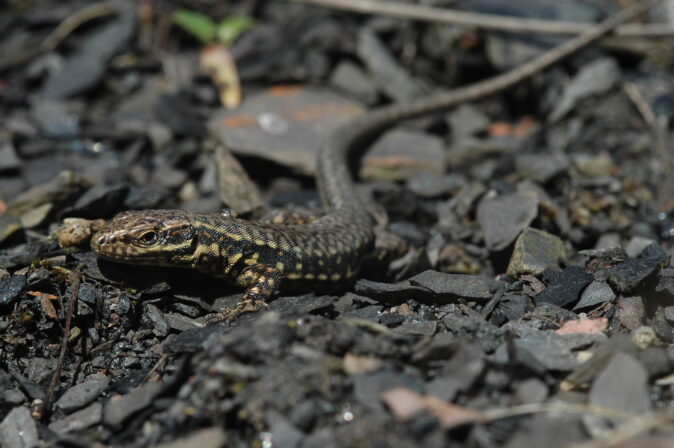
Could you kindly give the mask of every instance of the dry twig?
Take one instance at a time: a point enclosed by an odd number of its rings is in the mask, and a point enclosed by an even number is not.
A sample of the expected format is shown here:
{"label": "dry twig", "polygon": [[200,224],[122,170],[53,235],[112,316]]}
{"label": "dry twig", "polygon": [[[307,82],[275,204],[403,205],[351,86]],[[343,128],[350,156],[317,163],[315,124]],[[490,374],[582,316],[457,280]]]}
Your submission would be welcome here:
{"label": "dry twig", "polygon": [[[544,20],[478,13],[440,8],[414,4],[407,4],[398,2],[377,0],[291,0],[295,2],[310,4],[364,14],[378,14],[407,19],[411,19],[468,26],[478,28],[514,32],[524,32],[540,34],[565,35],[572,35],[579,34],[591,28],[592,24],[573,22]],[[616,28],[615,34],[623,36],[657,37],[674,35],[674,28],[666,24],[641,25],[637,24],[627,24]]]}
{"label": "dry twig", "polygon": [[120,2],[112,1],[98,3],[82,8],[62,21],[42,43],[41,48],[44,51],[53,51],[59,44],[65,38],[84,23],[94,19],[107,16],[118,12],[120,8]]}
{"label": "dry twig", "polygon": [[81,272],[84,266],[79,264],[72,273],[70,282],[71,284],[71,294],[66,313],[66,319],[63,337],[61,343],[59,356],[56,367],[48,388],[44,402],[45,407],[50,406],[58,384],[65,359],[70,336],[71,324],[79,291],[81,280]]}

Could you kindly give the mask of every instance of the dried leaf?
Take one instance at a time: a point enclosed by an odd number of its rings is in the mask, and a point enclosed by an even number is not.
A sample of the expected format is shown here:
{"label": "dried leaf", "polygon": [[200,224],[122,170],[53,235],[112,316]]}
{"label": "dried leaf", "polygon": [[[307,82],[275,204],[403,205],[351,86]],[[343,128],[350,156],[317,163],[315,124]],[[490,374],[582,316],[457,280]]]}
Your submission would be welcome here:
{"label": "dried leaf", "polygon": [[40,303],[43,313],[47,316],[52,319],[57,319],[58,315],[51,301],[59,298],[52,294],[44,293],[36,291],[28,291],[27,294],[39,298]]}
{"label": "dried leaf", "polygon": [[381,400],[391,411],[397,420],[403,422],[409,421],[421,413],[426,410],[426,403],[425,398],[410,389],[401,387],[392,389],[384,392],[381,396]]}
{"label": "dried leaf", "polygon": [[423,396],[407,388],[396,388],[386,391],[381,395],[381,399],[391,411],[398,421],[405,422],[413,419],[424,411],[436,417],[444,429],[447,429],[471,423],[483,422],[487,419],[484,414],[480,412],[460,406],[452,404],[432,396]]}

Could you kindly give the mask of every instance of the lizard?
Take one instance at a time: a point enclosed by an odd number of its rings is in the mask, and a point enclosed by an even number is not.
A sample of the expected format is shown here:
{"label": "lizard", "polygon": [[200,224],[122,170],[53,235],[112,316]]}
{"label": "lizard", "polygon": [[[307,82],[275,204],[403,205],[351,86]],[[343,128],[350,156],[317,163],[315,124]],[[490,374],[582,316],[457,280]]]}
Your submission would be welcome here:
{"label": "lizard", "polygon": [[524,64],[494,77],[440,94],[420,99],[408,104],[391,104],[374,109],[340,127],[324,141],[318,151],[316,182],[327,214],[305,225],[243,220],[227,210],[219,213],[199,213],[181,210],[143,210],[125,211],[117,215],[91,238],[90,247],[98,257],[121,263],[182,267],[197,270],[225,280],[245,290],[242,299],[232,308],[224,309],[207,317],[207,322],[231,321],[243,314],[264,309],[268,300],[282,289],[306,289],[318,283],[351,281],[358,273],[364,258],[373,251],[375,240],[375,216],[358,196],[348,165],[350,157],[360,157],[377,137],[400,121],[448,109],[459,104],[499,92],[540,72],[606,34],[618,25],[644,11],[656,2],[648,0],[626,8],[585,31]]}

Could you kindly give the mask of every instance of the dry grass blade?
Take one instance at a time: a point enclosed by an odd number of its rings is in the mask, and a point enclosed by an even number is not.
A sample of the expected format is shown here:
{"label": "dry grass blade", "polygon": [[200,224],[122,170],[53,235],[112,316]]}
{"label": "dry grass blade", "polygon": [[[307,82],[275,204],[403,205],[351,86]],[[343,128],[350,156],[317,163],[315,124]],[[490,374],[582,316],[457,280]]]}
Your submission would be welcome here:
{"label": "dry grass blade", "polygon": [[[540,34],[565,35],[572,35],[579,34],[591,28],[591,24],[574,22],[521,18],[454,10],[433,7],[429,6],[388,1],[366,0],[291,0],[296,2],[316,5],[365,14],[380,14],[399,18],[420,20],[441,23],[448,23],[486,29],[515,32],[524,32]],[[616,29],[615,33],[622,36],[637,36],[646,37],[669,36],[674,35],[674,28],[669,25],[641,25],[631,24],[621,26]]]}

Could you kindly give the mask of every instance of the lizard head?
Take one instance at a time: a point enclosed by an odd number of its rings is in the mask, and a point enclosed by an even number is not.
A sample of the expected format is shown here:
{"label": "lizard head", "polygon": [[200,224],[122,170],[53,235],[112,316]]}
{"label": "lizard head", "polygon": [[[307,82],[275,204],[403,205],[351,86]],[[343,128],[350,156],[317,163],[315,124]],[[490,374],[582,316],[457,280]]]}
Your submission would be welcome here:
{"label": "lizard head", "polygon": [[91,238],[91,249],[97,256],[114,261],[136,264],[144,264],[167,265],[180,264],[180,260],[193,251],[196,240],[194,227],[188,213],[178,210],[145,210],[141,211],[126,211],[117,215]]}

